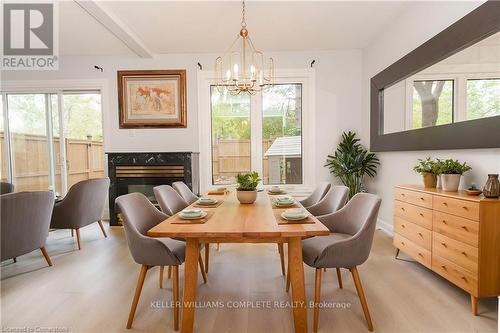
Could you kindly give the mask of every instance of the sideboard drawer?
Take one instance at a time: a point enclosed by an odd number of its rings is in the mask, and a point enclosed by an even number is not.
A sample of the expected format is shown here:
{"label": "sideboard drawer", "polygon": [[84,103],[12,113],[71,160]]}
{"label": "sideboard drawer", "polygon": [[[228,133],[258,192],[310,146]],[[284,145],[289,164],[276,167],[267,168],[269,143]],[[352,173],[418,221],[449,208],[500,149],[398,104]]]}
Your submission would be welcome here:
{"label": "sideboard drawer", "polygon": [[468,292],[474,295],[477,295],[478,289],[477,276],[472,274],[471,274],[462,268],[443,258],[437,255],[433,254],[432,257],[432,270],[439,274],[456,285]]}
{"label": "sideboard drawer", "polygon": [[441,234],[475,247],[478,247],[479,229],[479,222],[474,221],[438,211],[433,211],[433,231],[437,232]]}
{"label": "sideboard drawer", "polygon": [[407,221],[415,223],[427,229],[432,230],[432,210],[418,206],[396,200],[395,203],[395,215],[404,219]]}
{"label": "sideboard drawer", "polygon": [[432,232],[418,225],[407,221],[401,218],[396,216],[394,220],[394,224],[395,232],[413,242],[417,245],[427,250],[431,251],[432,237]]}
{"label": "sideboard drawer", "polygon": [[394,237],[393,241],[395,246],[396,247],[407,254],[414,259],[426,267],[431,268],[431,252],[420,247],[404,237],[394,233]]}
{"label": "sideboard drawer", "polygon": [[398,200],[416,205],[423,207],[432,209],[433,202],[431,194],[423,193],[418,191],[404,190],[406,189],[396,188],[395,191],[395,199]]}
{"label": "sideboard drawer", "polygon": [[436,195],[433,199],[433,204],[434,210],[436,210],[458,216],[466,218],[477,221],[479,221],[479,203],[470,201],[450,198],[445,197]]}
{"label": "sideboard drawer", "polygon": [[433,242],[432,249],[433,253],[454,263],[455,264],[460,266],[472,273],[477,274],[478,270],[478,249],[469,245],[457,241],[433,231]]}

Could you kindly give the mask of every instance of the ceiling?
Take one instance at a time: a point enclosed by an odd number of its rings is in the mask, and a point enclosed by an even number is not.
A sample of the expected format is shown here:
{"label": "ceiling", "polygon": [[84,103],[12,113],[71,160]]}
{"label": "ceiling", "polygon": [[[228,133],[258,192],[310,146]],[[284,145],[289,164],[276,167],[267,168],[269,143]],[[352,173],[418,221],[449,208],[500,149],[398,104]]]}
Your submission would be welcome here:
{"label": "ceiling", "polygon": [[[412,3],[405,1],[389,1],[385,2],[365,1],[340,2],[326,1],[248,1],[246,6],[248,29],[257,48],[266,51],[291,51],[363,48],[369,45],[373,37],[389,25],[390,21],[409,8]],[[219,53],[225,51],[238,32],[241,18],[241,2],[234,1],[98,1],[99,6],[117,22],[128,30],[153,54],[180,53]],[[60,2],[60,55],[133,55],[134,53],[117,37],[75,2]]]}

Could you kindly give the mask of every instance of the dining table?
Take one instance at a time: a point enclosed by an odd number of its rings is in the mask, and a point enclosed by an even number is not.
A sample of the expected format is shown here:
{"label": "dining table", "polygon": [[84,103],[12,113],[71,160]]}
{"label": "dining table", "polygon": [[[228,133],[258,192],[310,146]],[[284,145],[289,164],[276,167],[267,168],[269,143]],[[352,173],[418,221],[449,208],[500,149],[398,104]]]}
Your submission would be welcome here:
{"label": "dining table", "polygon": [[[196,290],[198,278],[198,260],[200,249],[200,244],[209,243],[288,243],[288,264],[291,287],[291,300],[295,332],[307,332],[307,304],[305,294],[304,270],[302,252],[302,239],[311,237],[328,235],[329,231],[319,220],[312,216],[303,221],[287,221],[279,216],[284,209],[275,206],[272,201],[274,196],[265,191],[258,192],[256,201],[251,204],[240,204],[234,190],[222,195],[210,196],[218,199],[219,203],[216,207],[203,209],[209,213],[205,219],[198,221],[182,221],[177,214],[168,218],[149,230],[148,235],[152,237],[167,237],[186,240],[183,298],[181,305],[182,316],[181,327],[181,332],[186,333],[193,332],[194,327],[196,296]],[[297,200],[295,205],[301,207]],[[191,205],[197,207],[196,202]]]}

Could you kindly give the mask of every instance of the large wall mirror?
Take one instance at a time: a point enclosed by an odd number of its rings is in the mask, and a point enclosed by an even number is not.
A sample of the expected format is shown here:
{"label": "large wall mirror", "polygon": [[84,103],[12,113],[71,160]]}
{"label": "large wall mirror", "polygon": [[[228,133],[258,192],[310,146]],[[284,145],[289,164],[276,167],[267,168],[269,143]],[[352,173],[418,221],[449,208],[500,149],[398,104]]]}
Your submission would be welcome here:
{"label": "large wall mirror", "polygon": [[371,150],[376,151],[443,149],[478,148],[500,147],[500,2],[490,1],[484,4],[373,78],[371,89]]}

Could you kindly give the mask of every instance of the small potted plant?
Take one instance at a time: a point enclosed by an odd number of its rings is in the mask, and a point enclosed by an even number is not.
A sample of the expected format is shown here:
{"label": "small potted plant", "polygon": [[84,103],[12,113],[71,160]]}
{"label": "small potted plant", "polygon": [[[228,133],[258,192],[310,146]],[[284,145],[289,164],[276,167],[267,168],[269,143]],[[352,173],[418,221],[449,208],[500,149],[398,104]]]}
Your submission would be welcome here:
{"label": "small potted plant", "polygon": [[429,157],[425,159],[419,159],[417,164],[413,168],[414,171],[421,174],[423,178],[424,187],[429,188],[436,188],[437,184],[438,167],[439,167],[438,163],[434,160]]}
{"label": "small potted plant", "polygon": [[241,204],[249,204],[254,203],[257,197],[257,191],[256,189],[259,182],[261,180],[257,172],[253,172],[249,173],[237,173],[236,180],[238,184],[237,193],[237,198]]}
{"label": "small potted plant", "polygon": [[438,159],[438,172],[441,176],[442,187],[444,191],[453,192],[459,191],[458,190],[462,174],[472,169],[465,162],[461,164],[458,160],[448,159],[443,161]]}

